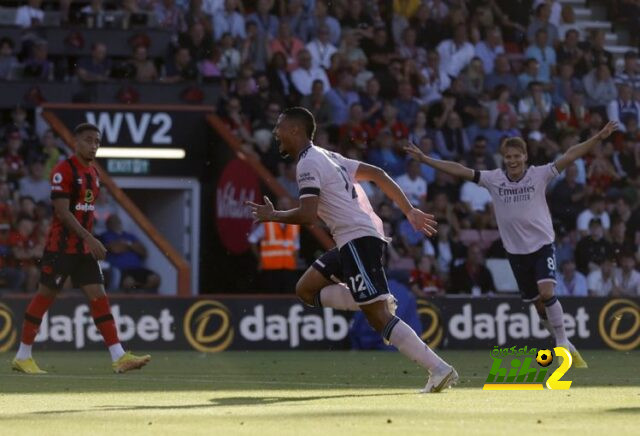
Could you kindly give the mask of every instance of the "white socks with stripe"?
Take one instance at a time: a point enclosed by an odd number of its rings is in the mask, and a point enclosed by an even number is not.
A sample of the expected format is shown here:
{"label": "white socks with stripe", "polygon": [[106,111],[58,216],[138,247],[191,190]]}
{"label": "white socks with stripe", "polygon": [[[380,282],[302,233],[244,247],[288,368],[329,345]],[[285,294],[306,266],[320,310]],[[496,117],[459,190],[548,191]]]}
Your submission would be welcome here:
{"label": "white socks with stripe", "polygon": [[335,284],[324,287],[316,296],[316,307],[330,307],[338,310],[355,311],[360,311],[360,307],[354,300],[348,287],[343,284]]}
{"label": "white socks with stripe", "polygon": [[390,342],[394,346],[404,355],[408,358],[429,371],[433,372],[449,365],[444,361],[422,341],[411,327],[397,317],[394,317],[383,330],[383,338]]}
{"label": "white socks with stripe", "polygon": [[563,310],[561,305],[556,296],[554,296],[548,300],[544,301],[546,314],[549,322],[553,330],[553,336],[555,337],[557,346],[569,346],[570,343],[566,335],[563,318]]}

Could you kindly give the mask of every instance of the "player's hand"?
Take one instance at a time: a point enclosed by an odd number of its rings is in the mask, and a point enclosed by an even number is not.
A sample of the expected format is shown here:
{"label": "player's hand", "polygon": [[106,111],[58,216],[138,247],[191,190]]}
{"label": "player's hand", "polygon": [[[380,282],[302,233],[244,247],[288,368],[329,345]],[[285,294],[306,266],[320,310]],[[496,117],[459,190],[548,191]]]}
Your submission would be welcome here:
{"label": "player's hand", "polygon": [[618,123],[615,121],[609,121],[598,134],[599,140],[603,140],[609,137],[614,131],[618,130]]}
{"label": "player's hand", "polygon": [[94,259],[99,260],[103,260],[106,258],[106,254],[107,250],[104,246],[99,240],[92,236],[86,240],[90,252]]}
{"label": "player's hand", "polygon": [[271,221],[273,220],[274,209],[273,205],[267,196],[263,197],[265,203],[266,204],[262,205],[257,204],[250,201],[246,201],[245,204],[249,206],[251,209],[252,216],[258,221],[262,222]]}
{"label": "player's hand", "polygon": [[434,216],[426,213],[416,208],[412,208],[407,214],[407,218],[414,229],[414,230],[419,231],[425,234],[429,237],[437,233],[436,227],[437,223]]}
{"label": "player's hand", "polygon": [[426,157],[422,151],[414,144],[408,140],[407,145],[404,146],[403,150],[412,158],[418,161],[418,162],[422,162],[423,158]]}

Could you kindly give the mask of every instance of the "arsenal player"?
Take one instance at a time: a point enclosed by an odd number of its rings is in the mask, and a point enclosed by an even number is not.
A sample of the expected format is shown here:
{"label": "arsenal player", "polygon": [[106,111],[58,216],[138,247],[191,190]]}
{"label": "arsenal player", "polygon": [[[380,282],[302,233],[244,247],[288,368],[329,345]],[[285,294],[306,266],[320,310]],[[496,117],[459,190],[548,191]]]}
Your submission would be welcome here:
{"label": "arsenal player", "polygon": [[121,373],[144,366],[150,361],[150,355],[136,356],[129,352],[125,352],[119,340],[116,326],[105,291],[103,276],[97,260],[105,259],[106,247],[92,235],[95,201],[99,193],[99,178],[97,169],[92,165],[101,142],[101,132],[94,124],[82,123],[74,129],[76,144],[75,155],[53,167],[51,178],[51,198],[54,211],[54,216],[41,262],[41,271],[39,288],[26,310],[19,350],[12,364],[12,369],[29,374],[45,373],[32,358],[31,349],[43,317],[69,276],[73,285],[82,289],[88,298],[92,317],[110,352],[114,372]]}

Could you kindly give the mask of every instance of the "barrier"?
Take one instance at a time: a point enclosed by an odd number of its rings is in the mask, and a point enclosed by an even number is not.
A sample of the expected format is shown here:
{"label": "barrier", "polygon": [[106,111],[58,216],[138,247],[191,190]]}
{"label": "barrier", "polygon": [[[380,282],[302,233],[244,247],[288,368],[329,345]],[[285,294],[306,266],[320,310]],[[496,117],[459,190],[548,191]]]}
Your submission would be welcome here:
{"label": "barrier", "polygon": [[[326,308],[320,309],[306,307],[294,297],[274,297],[259,295],[238,297],[220,295],[207,298],[152,297],[144,299],[112,296],[111,302],[122,340],[130,348],[138,350],[195,350],[203,352],[218,352],[228,350],[322,350],[350,348],[349,329],[350,314]],[[548,332],[541,326],[533,305],[523,305],[518,298],[463,298],[418,299],[418,309],[422,324],[422,338],[438,349],[491,349],[495,346],[532,346],[551,345]],[[569,338],[579,348],[610,348],[622,351],[637,350],[640,344],[640,298],[564,298],[565,324]],[[58,300],[44,319],[37,340],[37,348],[53,350],[102,350],[101,338],[92,321],[86,299],[76,297],[63,297]],[[0,299],[0,352],[16,348],[23,313],[29,300],[17,297]]]}

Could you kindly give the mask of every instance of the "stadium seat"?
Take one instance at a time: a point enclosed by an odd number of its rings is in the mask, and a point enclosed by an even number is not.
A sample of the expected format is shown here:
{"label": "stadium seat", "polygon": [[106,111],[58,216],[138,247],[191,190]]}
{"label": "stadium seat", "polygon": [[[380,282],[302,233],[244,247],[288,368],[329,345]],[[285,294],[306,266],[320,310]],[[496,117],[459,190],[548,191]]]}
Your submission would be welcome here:
{"label": "stadium seat", "polygon": [[518,293],[518,286],[510,265],[507,259],[497,259],[493,258],[486,260],[486,266],[491,273],[496,287],[496,291],[506,293]]}

